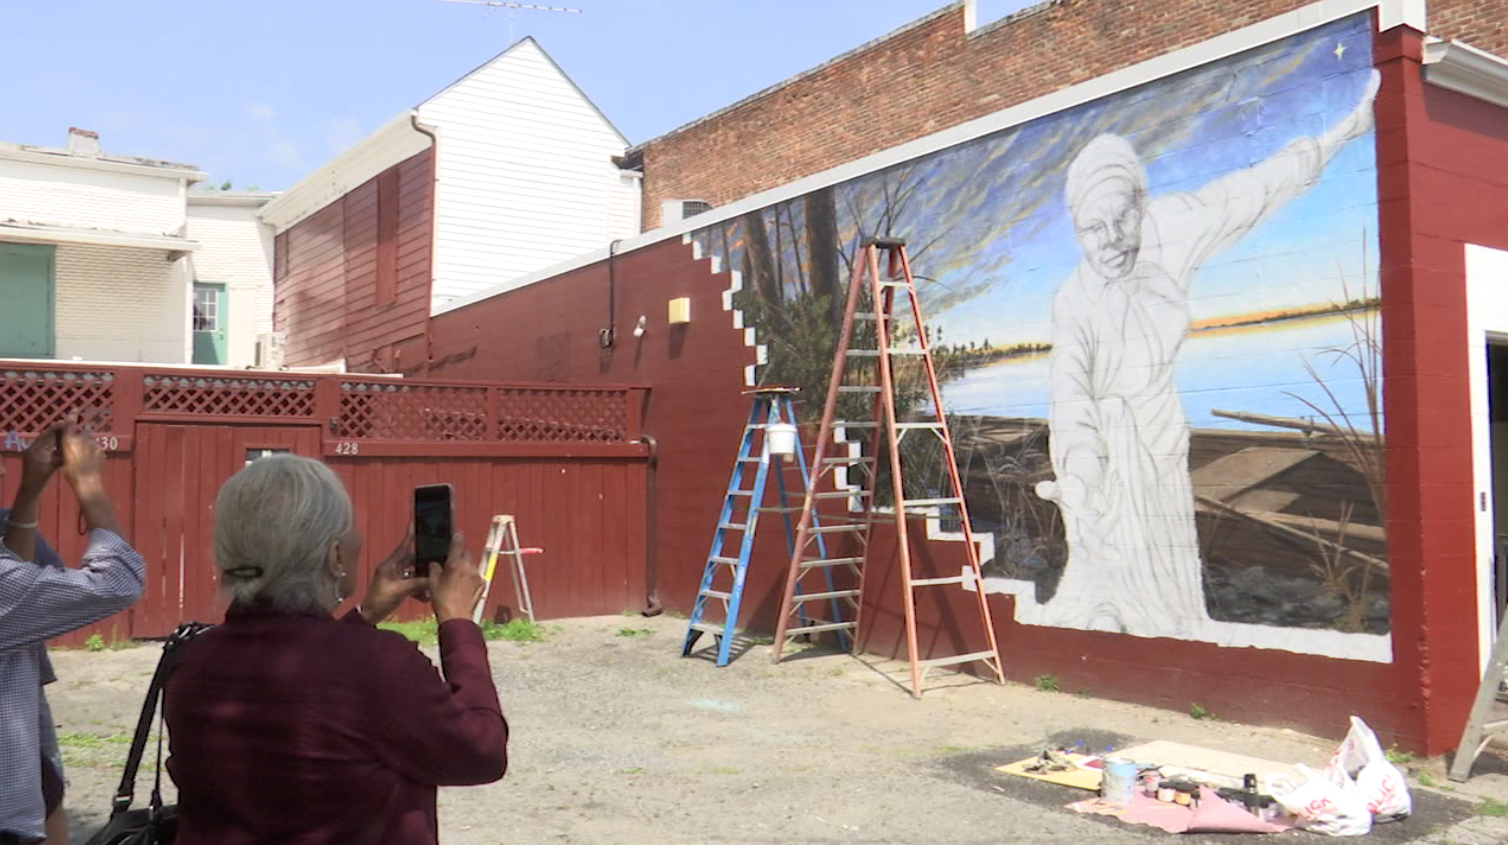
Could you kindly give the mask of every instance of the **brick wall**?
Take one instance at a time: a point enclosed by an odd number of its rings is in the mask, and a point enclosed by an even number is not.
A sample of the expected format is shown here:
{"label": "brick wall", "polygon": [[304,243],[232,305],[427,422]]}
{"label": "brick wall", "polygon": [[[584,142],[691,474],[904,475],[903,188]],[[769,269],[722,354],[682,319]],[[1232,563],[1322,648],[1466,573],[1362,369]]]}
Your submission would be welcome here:
{"label": "brick wall", "polygon": [[184,261],[169,262],[164,251],[102,246],[60,245],[55,252],[55,319],[56,357],[125,362],[187,363],[189,358],[188,276]]}
{"label": "brick wall", "polygon": [[[646,230],[660,225],[660,203],[667,199],[702,199],[721,205],[1047,94],[1310,4],[1311,0],[1175,0],[1131,6],[1115,0],[1052,0],[966,34],[963,5],[958,2],[859,50],[665,136],[640,145],[644,161],[643,222]],[[1430,33],[1459,40],[1508,56],[1508,15],[1501,0],[1430,0]]]}

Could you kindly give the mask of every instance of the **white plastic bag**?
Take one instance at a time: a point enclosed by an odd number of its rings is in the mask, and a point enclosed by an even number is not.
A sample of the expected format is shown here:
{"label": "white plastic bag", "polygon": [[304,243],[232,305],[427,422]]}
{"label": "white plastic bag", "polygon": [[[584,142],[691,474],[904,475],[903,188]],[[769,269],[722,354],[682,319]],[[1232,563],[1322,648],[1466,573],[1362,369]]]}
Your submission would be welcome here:
{"label": "white plastic bag", "polygon": [[1412,804],[1405,777],[1401,771],[1388,760],[1375,734],[1361,718],[1352,715],[1349,732],[1326,767],[1326,777],[1333,783],[1343,788],[1352,783],[1370,812],[1381,822],[1406,818],[1411,812]]}
{"label": "white plastic bag", "polygon": [[1339,785],[1302,764],[1297,764],[1298,780],[1282,775],[1270,776],[1266,782],[1267,790],[1285,811],[1298,818],[1301,828],[1318,833],[1335,836],[1359,836],[1369,833],[1372,825],[1372,816],[1353,784]]}

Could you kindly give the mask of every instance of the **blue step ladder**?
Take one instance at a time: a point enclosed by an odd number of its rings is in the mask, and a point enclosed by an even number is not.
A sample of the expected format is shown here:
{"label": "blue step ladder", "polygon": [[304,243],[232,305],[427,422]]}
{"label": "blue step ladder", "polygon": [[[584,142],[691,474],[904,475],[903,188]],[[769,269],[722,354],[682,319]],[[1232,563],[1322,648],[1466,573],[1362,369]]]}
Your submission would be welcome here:
{"label": "blue step ladder", "polygon": [[[765,387],[746,392],[754,397],[730,479],[683,644],[682,656],[690,656],[702,633],[713,634],[717,650],[716,666],[723,667],[729,663],[750,558],[761,513],[779,513],[784,523],[788,554],[795,554],[796,525],[791,516],[802,513],[799,497],[794,505],[789,494],[804,498],[809,480],[807,461],[797,434],[793,456],[771,455],[769,431],[775,426],[795,426],[794,396],[798,388]],[[830,571],[825,571],[833,623],[842,623],[842,610]],[[778,504],[765,506],[765,489],[773,470],[778,492]],[[719,621],[707,619],[707,609],[719,601],[723,618]],[[799,472],[799,485],[788,485],[784,474],[793,467]],[[746,470],[755,467],[752,487],[745,487]],[[847,630],[838,630],[843,647],[847,648]],[[826,557],[821,534],[816,536],[820,554]],[[737,556],[727,554],[731,543],[737,543]],[[835,629],[846,629],[850,625],[840,624]]]}

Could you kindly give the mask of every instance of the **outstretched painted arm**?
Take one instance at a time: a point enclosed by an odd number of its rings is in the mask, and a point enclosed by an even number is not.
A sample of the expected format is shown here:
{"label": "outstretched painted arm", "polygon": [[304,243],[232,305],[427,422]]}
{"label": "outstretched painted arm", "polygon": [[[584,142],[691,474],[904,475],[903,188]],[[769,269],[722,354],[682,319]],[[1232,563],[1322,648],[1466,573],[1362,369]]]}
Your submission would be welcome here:
{"label": "outstretched painted arm", "polygon": [[1211,256],[1236,242],[1273,212],[1314,185],[1329,162],[1349,142],[1369,132],[1374,126],[1373,104],[1381,79],[1374,69],[1362,97],[1354,109],[1321,136],[1297,138],[1269,158],[1253,166],[1217,178],[1196,191],[1168,195],[1153,202],[1153,215],[1162,229],[1163,263],[1175,280],[1186,286],[1197,268]]}

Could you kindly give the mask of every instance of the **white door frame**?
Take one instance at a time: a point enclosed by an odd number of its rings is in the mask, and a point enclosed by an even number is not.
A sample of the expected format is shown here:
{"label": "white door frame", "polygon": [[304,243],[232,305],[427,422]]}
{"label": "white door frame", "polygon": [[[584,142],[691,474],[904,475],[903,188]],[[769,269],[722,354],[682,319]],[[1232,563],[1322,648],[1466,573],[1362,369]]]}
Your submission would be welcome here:
{"label": "white door frame", "polygon": [[1495,554],[1492,440],[1487,359],[1489,341],[1508,342],[1508,251],[1467,244],[1465,248],[1467,299],[1469,377],[1475,519],[1477,598],[1479,626],[1479,662],[1483,668],[1490,655],[1497,625],[1493,580]]}

